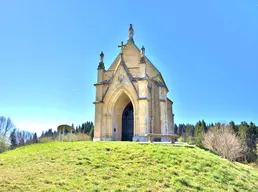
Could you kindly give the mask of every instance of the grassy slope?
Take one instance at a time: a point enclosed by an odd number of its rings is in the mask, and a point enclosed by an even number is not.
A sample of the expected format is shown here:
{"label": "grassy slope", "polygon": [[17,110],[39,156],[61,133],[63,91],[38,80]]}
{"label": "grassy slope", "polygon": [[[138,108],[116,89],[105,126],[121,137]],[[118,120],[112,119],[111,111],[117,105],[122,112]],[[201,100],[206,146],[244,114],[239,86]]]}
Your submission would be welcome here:
{"label": "grassy slope", "polygon": [[238,163],[231,163],[201,149],[197,148],[176,147],[169,145],[141,145],[136,143],[116,142],[83,142],[63,143],[53,142],[55,143],[39,144],[23,147],[0,155],[0,191],[6,191],[10,192],[17,191],[93,191],[124,191],[128,190],[135,191],[235,191],[258,191],[258,170]]}

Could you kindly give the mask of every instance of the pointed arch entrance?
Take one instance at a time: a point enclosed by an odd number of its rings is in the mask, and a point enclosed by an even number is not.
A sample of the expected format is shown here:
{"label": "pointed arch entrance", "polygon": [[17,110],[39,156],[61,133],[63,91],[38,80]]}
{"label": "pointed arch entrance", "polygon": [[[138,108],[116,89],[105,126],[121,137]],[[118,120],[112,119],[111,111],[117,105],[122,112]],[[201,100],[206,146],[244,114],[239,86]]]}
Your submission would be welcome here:
{"label": "pointed arch entrance", "polygon": [[131,141],[133,140],[134,132],[134,115],[133,106],[131,102],[129,103],[128,103],[123,112],[122,117],[122,141]]}
{"label": "pointed arch entrance", "polygon": [[134,108],[133,104],[131,100],[125,92],[122,92],[116,100],[114,104],[113,110],[112,113],[112,140],[128,141],[132,141],[133,140],[135,123],[135,117]]}

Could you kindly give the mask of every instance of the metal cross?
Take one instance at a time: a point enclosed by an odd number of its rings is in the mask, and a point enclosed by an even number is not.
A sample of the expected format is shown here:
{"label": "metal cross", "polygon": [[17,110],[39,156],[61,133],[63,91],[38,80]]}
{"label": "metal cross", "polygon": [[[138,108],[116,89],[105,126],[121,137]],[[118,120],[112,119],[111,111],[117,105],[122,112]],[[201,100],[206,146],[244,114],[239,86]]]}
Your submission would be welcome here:
{"label": "metal cross", "polygon": [[123,41],[121,41],[121,45],[118,45],[119,49],[121,46],[121,54],[123,54],[123,48],[127,46],[123,44]]}

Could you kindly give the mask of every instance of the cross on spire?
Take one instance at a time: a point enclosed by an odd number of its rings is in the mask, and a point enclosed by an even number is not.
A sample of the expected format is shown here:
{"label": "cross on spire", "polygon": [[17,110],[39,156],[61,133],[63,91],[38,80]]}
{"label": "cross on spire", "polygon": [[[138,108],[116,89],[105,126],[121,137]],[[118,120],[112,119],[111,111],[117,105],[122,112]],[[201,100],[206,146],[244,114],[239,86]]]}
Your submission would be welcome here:
{"label": "cross on spire", "polygon": [[118,45],[119,48],[121,48],[121,53],[120,53],[122,56],[123,52],[124,47],[125,47],[127,46],[123,44],[123,41],[121,41],[121,45]]}

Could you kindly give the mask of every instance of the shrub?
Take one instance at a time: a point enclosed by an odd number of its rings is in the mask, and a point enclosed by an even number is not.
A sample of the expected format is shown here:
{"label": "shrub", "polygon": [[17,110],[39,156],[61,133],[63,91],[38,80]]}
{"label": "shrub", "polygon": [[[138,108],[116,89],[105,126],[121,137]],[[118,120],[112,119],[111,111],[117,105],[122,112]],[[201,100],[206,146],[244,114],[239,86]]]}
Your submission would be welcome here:
{"label": "shrub", "polygon": [[68,134],[64,136],[64,140],[62,141],[66,142],[69,141],[67,142],[80,141],[90,141],[91,139],[91,137],[87,134],[83,133],[80,133],[76,134]]}
{"label": "shrub", "polygon": [[40,137],[39,140],[40,143],[47,143],[55,141],[56,141],[58,140],[54,137]]}
{"label": "shrub", "polygon": [[2,137],[0,137],[0,153],[4,152],[8,150],[8,144],[6,138]]}
{"label": "shrub", "polygon": [[78,133],[77,135],[76,133],[76,141],[87,141],[91,140],[91,137],[87,134],[82,133]]}
{"label": "shrub", "polygon": [[[84,133],[72,134],[69,133],[64,135],[63,139],[62,140],[62,135],[60,136],[60,140],[65,142],[82,141],[90,141],[91,139],[92,138],[88,135]],[[55,141],[59,141],[59,135],[52,137],[40,137],[39,139],[40,143],[46,143]]]}
{"label": "shrub", "polygon": [[231,161],[235,161],[236,160],[244,157],[246,153],[247,149],[245,145],[241,142],[241,140],[234,132],[230,127],[223,124],[221,125],[217,125],[213,127],[210,128],[208,132],[204,135],[204,143],[203,141],[204,146],[225,158]]}
{"label": "shrub", "polygon": [[188,137],[187,138],[187,143],[191,145],[194,145],[195,143],[195,138],[190,136]]}
{"label": "shrub", "polygon": [[184,138],[182,137],[180,137],[176,139],[178,140],[176,141],[180,142],[184,142]]}

